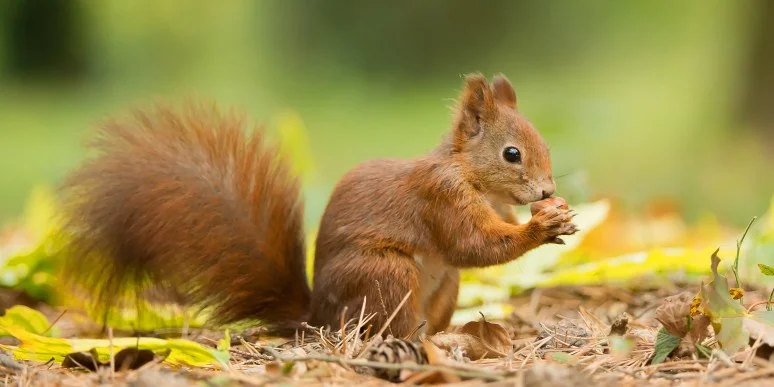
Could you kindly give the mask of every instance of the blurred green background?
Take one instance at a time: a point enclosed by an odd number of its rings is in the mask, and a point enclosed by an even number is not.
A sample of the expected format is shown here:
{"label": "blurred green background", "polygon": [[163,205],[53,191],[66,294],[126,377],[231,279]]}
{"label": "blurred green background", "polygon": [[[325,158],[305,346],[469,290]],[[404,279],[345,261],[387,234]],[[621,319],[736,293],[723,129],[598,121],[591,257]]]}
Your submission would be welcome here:
{"label": "blurred green background", "polygon": [[774,190],[774,1],[701,0],[630,2],[606,1],[414,1],[368,2],[351,0],[279,1],[104,0],[100,1],[8,0],[0,2],[0,223],[20,214],[29,190],[38,183],[55,184],[86,155],[82,144],[97,121],[162,97],[176,102],[193,94],[246,110],[252,119],[272,125],[277,113],[290,109],[299,114],[305,123],[319,175],[307,192],[310,223],[318,219],[333,183],[348,169],[370,157],[409,157],[432,149],[450,125],[450,107],[461,85],[460,75],[467,72],[505,73],[516,86],[521,111],[538,126],[552,147],[559,194],[576,203],[602,196],[620,200],[626,209],[636,211],[659,197],[678,200],[690,220],[709,212],[737,226],[764,212]]}

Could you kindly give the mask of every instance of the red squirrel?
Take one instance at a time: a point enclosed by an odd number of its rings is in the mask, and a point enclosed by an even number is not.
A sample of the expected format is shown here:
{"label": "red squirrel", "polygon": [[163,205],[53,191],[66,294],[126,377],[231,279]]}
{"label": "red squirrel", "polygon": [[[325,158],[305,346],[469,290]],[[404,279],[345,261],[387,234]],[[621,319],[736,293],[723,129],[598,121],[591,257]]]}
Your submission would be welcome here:
{"label": "red squirrel", "polygon": [[70,236],[70,254],[63,264],[65,279],[76,281],[94,293],[94,306],[110,308],[125,291],[142,298],[149,288],[173,294],[179,302],[213,308],[212,319],[215,324],[255,319],[280,334],[289,334],[304,323],[338,328],[341,320],[358,317],[365,299],[365,312],[376,314],[371,323],[379,329],[410,291],[410,295],[389,324],[389,332],[400,338],[415,332],[431,334],[447,329],[456,306],[460,269],[505,264],[546,243],[563,243],[558,237],[576,233],[572,211],[562,206],[546,206],[523,224],[513,214],[513,207],[550,198],[555,189],[548,146],[533,125],[518,112],[516,95],[509,79],[497,74],[490,83],[480,73],[466,75],[451,129],[440,145],[426,155],[410,159],[381,159],[364,162],[345,174],[337,184],[323,214],[316,242],[312,289],[307,285],[300,185],[274,144],[268,144],[260,128],[247,133],[242,116],[193,103],[179,111],[165,106],[136,111],[132,119],[109,121],[101,125],[90,147],[98,152],[67,177],[61,189]]}

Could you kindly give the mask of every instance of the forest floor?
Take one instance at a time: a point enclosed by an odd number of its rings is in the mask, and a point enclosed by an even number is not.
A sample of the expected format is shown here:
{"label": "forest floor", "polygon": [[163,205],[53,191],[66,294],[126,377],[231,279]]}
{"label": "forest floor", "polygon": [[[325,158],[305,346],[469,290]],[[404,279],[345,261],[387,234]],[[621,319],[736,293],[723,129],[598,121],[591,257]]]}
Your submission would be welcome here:
{"label": "forest floor", "polygon": [[[772,349],[758,340],[732,358],[715,349],[705,357],[681,346],[660,364],[651,364],[661,324],[656,319],[658,309],[666,298],[686,291],[696,295],[698,284],[673,284],[656,288],[592,286],[536,289],[510,300],[515,309],[508,320],[495,322],[507,330],[512,347],[510,352],[492,356],[486,353],[482,359],[471,359],[461,350],[465,343],[442,350],[436,345],[412,345],[399,341],[378,341],[354,335],[355,329],[346,327],[339,331],[324,332],[310,328],[292,340],[263,337],[259,328],[232,335],[228,369],[171,367],[154,360],[134,370],[113,372],[107,367],[94,372],[75,368],[64,368],[56,362],[42,363],[1,359],[0,364],[5,371],[5,382],[17,385],[80,386],[106,384],[138,386],[321,385],[389,385],[393,383],[470,386],[485,384],[500,386],[629,386],[652,385],[689,386],[774,385],[774,364],[768,359]],[[190,331],[187,338],[214,347],[224,333],[208,331]],[[767,298],[764,291],[748,291],[744,298],[747,305]],[[717,348],[717,341],[710,332],[703,342],[709,349]],[[66,332],[68,322],[66,316],[58,322]],[[56,311],[50,310],[44,312],[55,317]],[[630,340],[616,340],[613,335]]]}

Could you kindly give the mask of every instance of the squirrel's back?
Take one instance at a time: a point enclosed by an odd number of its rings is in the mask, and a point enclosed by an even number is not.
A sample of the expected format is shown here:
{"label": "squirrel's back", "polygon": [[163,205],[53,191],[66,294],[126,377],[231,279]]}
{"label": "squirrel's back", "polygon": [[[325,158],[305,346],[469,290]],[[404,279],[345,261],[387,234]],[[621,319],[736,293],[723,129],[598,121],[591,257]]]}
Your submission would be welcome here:
{"label": "squirrel's back", "polygon": [[247,133],[244,118],[234,114],[222,114],[213,106],[189,104],[180,112],[164,106],[135,112],[132,119],[105,121],[90,146],[99,153],[70,175],[63,187],[63,196],[71,238],[69,259],[65,263],[65,277],[91,291],[97,289],[96,307],[108,308],[124,297],[145,297],[148,292],[159,290],[187,304],[214,307],[213,321],[228,322],[254,318],[279,328],[292,328],[305,317],[310,297],[305,275],[305,250],[302,226],[303,207],[299,197],[299,183],[279,157],[275,147],[267,145],[260,129]]}

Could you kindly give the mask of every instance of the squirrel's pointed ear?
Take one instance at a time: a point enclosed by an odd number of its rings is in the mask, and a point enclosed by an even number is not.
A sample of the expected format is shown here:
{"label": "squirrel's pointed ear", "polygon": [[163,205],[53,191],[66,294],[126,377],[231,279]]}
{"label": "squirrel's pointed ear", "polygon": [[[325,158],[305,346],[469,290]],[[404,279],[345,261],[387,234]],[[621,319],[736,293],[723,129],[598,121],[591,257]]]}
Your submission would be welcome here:
{"label": "squirrel's pointed ear", "polygon": [[462,94],[461,103],[461,108],[478,119],[495,109],[494,97],[489,84],[484,76],[478,73],[470,74],[465,77],[465,86]]}
{"label": "squirrel's pointed ear", "polygon": [[502,74],[497,74],[493,79],[492,83],[495,99],[501,103],[513,109],[517,110],[517,101],[515,92],[513,87],[510,81]]}

